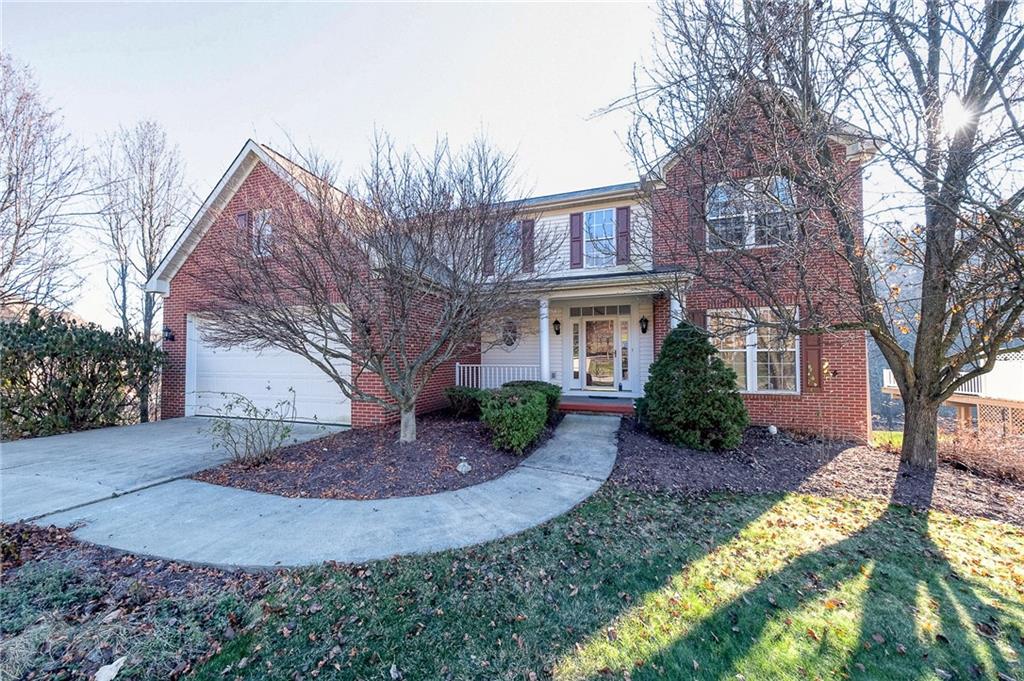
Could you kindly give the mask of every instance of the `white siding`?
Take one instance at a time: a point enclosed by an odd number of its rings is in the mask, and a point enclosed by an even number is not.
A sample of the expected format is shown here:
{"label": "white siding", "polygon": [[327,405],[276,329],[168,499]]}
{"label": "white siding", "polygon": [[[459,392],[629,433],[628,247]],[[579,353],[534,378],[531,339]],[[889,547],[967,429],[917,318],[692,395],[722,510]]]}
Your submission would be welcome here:
{"label": "white siding", "polygon": [[[637,319],[646,316],[649,322],[647,333],[639,335],[639,382],[635,384],[636,393],[642,393],[648,379],[650,366],[654,360],[654,345],[653,341],[654,329],[653,300],[649,297],[644,297],[639,301]],[[639,325],[636,330],[639,331]]]}
{"label": "white siding", "polygon": [[549,214],[544,212],[535,221],[535,240],[539,253],[549,255],[546,261],[537,263],[537,272],[544,277],[561,277],[634,272],[639,268],[645,270],[650,268],[651,243],[650,224],[645,207],[639,204],[631,205],[631,263],[627,265],[615,265],[598,268],[578,268],[574,269],[570,267],[570,215],[575,212],[622,206],[630,202],[596,204],[583,208],[563,209]]}
{"label": "white siding", "polygon": [[[635,394],[642,394],[654,356],[653,331],[654,327],[652,298],[648,296],[616,296],[572,299],[568,300],[558,299],[551,301],[549,311],[551,324],[557,319],[561,322],[561,335],[555,335],[553,329],[549,332],[551,377],[547,380],[564,387],[566,383],[565,368],[566,356],[570,349],[572,327],[568,307],[580,305],[629,304],[633,307],[631,318],[631,364],[637,369],[631,385]],[[481,362],[485,365],[527,365],[540,366],[538,323],[537,317],[520,323],[520,339],[516,348],[508,349],[500,345],[495,345],[483,351]],[[642,316],[649,320],[648,332],[644,334],[640,332],[639,320]],[[484,338],[485,345],[490,345],[490,338]]]}

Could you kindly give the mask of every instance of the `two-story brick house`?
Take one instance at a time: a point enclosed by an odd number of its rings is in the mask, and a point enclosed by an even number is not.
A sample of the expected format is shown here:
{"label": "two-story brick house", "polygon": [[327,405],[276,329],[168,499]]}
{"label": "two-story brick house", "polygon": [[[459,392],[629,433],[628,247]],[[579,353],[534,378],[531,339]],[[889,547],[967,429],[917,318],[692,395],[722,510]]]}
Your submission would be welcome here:
{"label": "two-story brick house", "polygon": [[[466,357],[437,373],[419,401],[417,410],[424,411],[443,405],[442,388],[455,384],[493,387],[514,379],[540,379],[559,385],[572,400],[619,398],[618,404],[642,395],[650,366],[671,326],[686,315],[696,323],[715,327],[715,311],[735,306],[728,296],[693,281],[680,295],[677,274],[668,274],[673,257],[646,202],[641,201],[641,183],[628,183],[525,199],[523,224],[517,225],[513,235],[559,243],[537,286],[536,317],[509,321],[500,339],[485,339],[483,354]],[[225,393],[243,393],[259,404],[279,399],[290,387],[295,389],[297,418],[365,427],[398,417],[371,404],[351,404],[321,371],[291,353],[219,348],[203,341],[201,306],[204,295],[193,273],[210,264],[209,252],[219,246],[218,233],[238,228],[236,217],[260,209],[251,202],[268,183],[303,181],[301,168],[266,147],[249,141],[161,264],[147,288],[164,295],[165,346],[169,354],[162,390],[162,417],[215,413]],[[866,339],[862,332],[844,332],[803,343],[796,337],[761,348],[765,334],[749,329],[716,339],[725,360],[734,368],[753,422],[862,440],[868,436],[868,389]],[[757,246],[757,225],[766,221],[750,215],[728,215],[721,195],[725,188],[705,187],[708,219],[719,219]],[[827,380],[806,380],[807,375],[818,376],[828,367]]]}

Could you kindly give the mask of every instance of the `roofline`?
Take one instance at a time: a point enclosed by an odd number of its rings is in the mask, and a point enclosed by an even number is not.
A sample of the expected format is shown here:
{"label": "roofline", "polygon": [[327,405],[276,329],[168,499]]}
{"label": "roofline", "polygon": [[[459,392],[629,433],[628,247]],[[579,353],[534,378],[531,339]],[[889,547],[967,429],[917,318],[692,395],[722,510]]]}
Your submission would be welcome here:
{"label": "roofline", "polygon": [[641,186],[640,182],[629,182],[565,192],[526,198],[520,201],[521,206],[526,209],[541,207],[589,202],[599,199],[610,199],[639,194]]}
{"label": "roofline", "polygon": [[[266,166],[294,189],[302,196],[308,195],[304,184],[274,159],[262,145],[249,137],[224,173],[160,262],[145,286],[145,292],[166,295],[170,293],[170,282],[188,257],[196,244],[212,223],[213,218],[206,219],[217,206],[232,180],[241,170],[245,162],[252,157]],[[227,204],[228,200],[223,201],[223,205]],[[272,150],[275,155],[280,153]]]}

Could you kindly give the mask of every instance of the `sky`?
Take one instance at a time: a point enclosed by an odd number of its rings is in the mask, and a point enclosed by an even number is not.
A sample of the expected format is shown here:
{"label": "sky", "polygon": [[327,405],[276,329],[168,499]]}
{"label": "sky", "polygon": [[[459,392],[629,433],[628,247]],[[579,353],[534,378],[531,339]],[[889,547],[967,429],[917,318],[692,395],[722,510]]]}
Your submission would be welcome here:
{"label": "sky", "polygon": [[[0,47],[31,67],[43,94],[64,116],[66,129],[82,144],[94,147],[102,134],[146,118],[158,121],[181,151],[192,191],[205,198],[248,137],[281,149],[311,149],[341,164],[342,174],[356,172],[366,159],[374,129],[387,132],[401,147],[431,148],[440,134],[458,146],[481,134],[515,157],[527,193],[538,195],[631,181],[636,175],[623,141],[630,121],[626,112],[596,115],[598,111],[631,90],[634,66],[649,53],[656,22],[653,7],[643,3],[362,4],[328,3],[33,4],[4,1],[0,3]],[[112,325],[103,277],[103,262],[92,236],[79,236],[87,280],[73,309],[86,320]]]}

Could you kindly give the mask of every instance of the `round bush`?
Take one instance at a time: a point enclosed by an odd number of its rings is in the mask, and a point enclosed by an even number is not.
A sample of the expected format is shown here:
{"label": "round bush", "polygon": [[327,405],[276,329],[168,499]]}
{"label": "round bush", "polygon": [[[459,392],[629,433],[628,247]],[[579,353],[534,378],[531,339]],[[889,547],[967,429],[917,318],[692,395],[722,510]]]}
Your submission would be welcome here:
{"label": "round bush", "polygon": [[740,444],[744,430],[749,422],[747,411],[737,389],[735,372],[725,365],[703,331],[684,321],[667,336],[657,359],[651,366],[644,397],[637,401],[636,410],[639,421],[655,435],[675,445],[704,450],[721,450],[734,448]]}
{"label": "round bush", "polygon": [[561,387],[544,381],[526,380],[517,380],[505,383],[503,387],[516,389],[516,388],[532,390],[538,391],[544,395],[547,403],[548,419],[552,418],[557,411],[562,392]]}
{"label": "round bush", "polygon": [[492,431],[492,443],[495,447],[512,451],[520,454],[541,435],[547,420],[547,403],[544,395],[538,391],[519,388],[503,388],[492,392],[481,402],[482,420]]}
{"label": "round bush", "polygon": [[449,402],[450,407],[455,416],[462,418],[469,418],[474,419],[479,418],[481,410],[481,401],[488,396],[488,391],[477,388],[465,386],[454,386],[446,389],[445,394]]}

